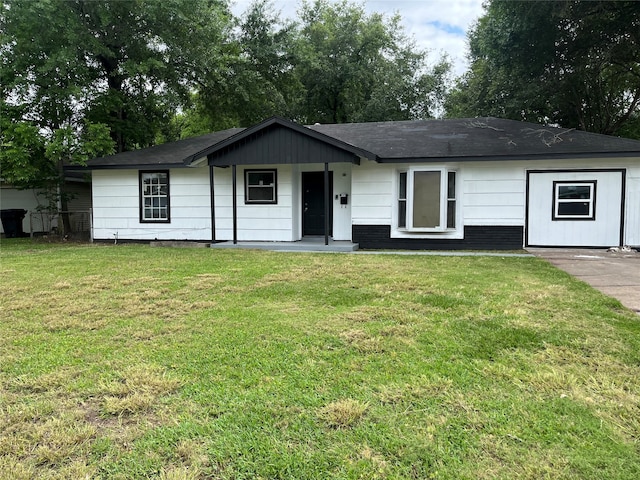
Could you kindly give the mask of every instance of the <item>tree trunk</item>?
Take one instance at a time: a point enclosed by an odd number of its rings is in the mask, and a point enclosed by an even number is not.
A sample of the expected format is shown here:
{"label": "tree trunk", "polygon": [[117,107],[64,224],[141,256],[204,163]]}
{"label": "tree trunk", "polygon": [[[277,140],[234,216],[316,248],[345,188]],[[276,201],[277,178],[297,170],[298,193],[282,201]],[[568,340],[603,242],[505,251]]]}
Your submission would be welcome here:
{"label": "tree trunk", "polygon": [[66,191],[66,185],[64,171],[64,165],[62,160],[58,161],[59,188],[60,210],[59,214],[62,221],[63,231],[61,232],[63,235],[67,235],[71,233],[71,229],[70,216],[68,206],[69,195]]}

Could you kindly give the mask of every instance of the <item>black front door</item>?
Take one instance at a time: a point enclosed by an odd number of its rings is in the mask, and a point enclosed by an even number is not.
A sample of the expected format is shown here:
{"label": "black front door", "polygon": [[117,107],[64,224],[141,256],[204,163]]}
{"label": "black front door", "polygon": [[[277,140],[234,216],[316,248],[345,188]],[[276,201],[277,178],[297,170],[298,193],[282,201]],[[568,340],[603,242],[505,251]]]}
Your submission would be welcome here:
{"label": "black front door", "polygon": [[[321,235],[325,235],[325,203],[324,180],[324,172],[303,172],[302,175],[302,212],[302,228],[303,236]],[[329,172],[329,228],[328,235],[332,235],[332,229],[333,203],[331,200],[333,193],[333,172]]]}

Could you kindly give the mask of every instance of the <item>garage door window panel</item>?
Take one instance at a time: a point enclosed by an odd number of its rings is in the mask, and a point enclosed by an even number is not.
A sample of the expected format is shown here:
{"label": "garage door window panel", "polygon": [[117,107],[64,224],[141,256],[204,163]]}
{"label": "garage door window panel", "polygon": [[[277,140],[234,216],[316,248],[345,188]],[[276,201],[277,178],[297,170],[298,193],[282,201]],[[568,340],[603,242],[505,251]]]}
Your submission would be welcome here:
{"label": "garage door window panel", "polygon": [[595,221],[596,186],[597,182],[593,181],[574,182],[553,182],[553,207],[552,218],[554,221],[567,220],[582,220]]}

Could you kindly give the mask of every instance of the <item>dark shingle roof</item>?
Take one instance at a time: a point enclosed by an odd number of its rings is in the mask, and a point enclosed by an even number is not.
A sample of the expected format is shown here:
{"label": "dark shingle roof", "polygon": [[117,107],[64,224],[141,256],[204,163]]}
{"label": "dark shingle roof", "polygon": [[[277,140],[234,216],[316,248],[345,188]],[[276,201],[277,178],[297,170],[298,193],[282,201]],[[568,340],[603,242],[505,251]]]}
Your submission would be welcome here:
{"label": "dark shingle roof", "polygon": [[352,144],[376,154],[380,161],[434,160],[487,160],[542,157],[547,158],[560,157],[583,157],[640,155],[640,141],[561,128],[549,127],[531,123],[492,118],[455,119],[410,121],[330,125],[315,125],[310,128]]}
{"label": "dark shingle roof", "polygon": [[242,131],[240,128],[230,129],[159,145],[151,147],[93,159],[88,162],[87,167],[92,169],[109,168],[150,168],[159,167],[166,168],[187,166],[186,161],[191,161],[197,153]]}
{"label": "dark shingle roof", "polygon": [[[565,158],[583,158],[640,156],[640,141],[510,120],[491,118],[470,118],[466,119],[456,119],[316,125],[308,126],[313,131],[372,154],[376,161],[385,162],[491,160]],[[217,144],[229,146],[235,142],[234,134],[241,142],[243,129],[236,128],[148,148],[95,159],[88,162],[88,168],[123,168],[182,167],[216,149]],[[290,128],[300,132],[305,128],[286,120],[275,117],[247,130],[275,127]]]}

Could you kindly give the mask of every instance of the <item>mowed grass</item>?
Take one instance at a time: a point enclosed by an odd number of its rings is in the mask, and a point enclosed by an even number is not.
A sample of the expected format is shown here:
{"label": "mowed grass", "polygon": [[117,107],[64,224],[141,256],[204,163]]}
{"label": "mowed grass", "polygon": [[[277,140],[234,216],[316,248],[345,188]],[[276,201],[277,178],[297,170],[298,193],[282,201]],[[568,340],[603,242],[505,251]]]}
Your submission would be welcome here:
{"label": "mowed grass", "polygon": [[559,478],[640,479],[640,318],[614,301],[537,258],[317,254],[151,248],[146,246],[92,246],[40,244],[22,241],[2,241],[0,255],[0,479],[75,478],[134,479],[430,479]]}

